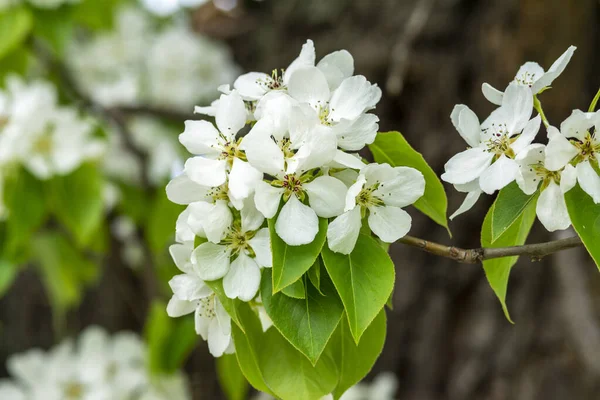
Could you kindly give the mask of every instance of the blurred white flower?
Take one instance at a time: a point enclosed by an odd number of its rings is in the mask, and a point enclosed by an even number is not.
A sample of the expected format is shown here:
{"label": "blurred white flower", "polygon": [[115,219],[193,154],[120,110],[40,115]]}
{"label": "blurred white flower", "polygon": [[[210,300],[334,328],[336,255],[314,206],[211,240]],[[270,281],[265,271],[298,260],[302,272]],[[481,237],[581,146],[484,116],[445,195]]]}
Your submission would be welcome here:
{"label": "blurred white flower", "polygon": [[167,16],[172,14],[184,7],[197,7],[206,3],[211,0],[141,0],[144,6],[151,12],[157,15],[162,16]]}
{"label": "blurred white flower", "polygon": [[172,377],[149,377],[146,362],[146,349],[138,336],[132,333],[119,333],[111,337],[100,327],[89,327],[81,334],[76,343],[70,340],[65,341],[47,352],[35,349],[10,357],[6,365],[13,380],[0,383],[0,399],[55,400],[76,399],[89,400],[134,400],[149,393],[154,393],[164,380],[178,382],[172,386],[170,391],[159,397],[148,397],[152,399],[185,400],[190,398],[186,387],[187,383],[183,377],[177,374]]}

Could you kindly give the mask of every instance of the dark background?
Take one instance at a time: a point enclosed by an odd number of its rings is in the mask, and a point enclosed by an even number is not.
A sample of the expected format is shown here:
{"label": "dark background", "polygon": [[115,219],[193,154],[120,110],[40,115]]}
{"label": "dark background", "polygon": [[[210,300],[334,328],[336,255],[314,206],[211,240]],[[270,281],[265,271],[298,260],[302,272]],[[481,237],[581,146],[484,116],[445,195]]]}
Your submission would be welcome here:
{"label": "dark background", "polygon": [[[246,70],[268,71],[288,65],[308,37],[315,41],[318,59],[330,51],[345,48],[355,56],[356,71],[383,87],[384,96],[376,110],[382,131],[399,129],[440,175],[447,159],[467,146],[450,124],[449,115],[455,103],[465,103],[482,117],[494,108],[482,97],[480,86],[484,81],[503,89],[524,61],[537,61],[546,69],[572,44],[579,47],[565,72],[541,98],[549,121],[556,126],[576,108],[586,109],[600,85],[600,1],[592,0],[267,0],[238,7],[232,15],[225,15],[209,4],[193,12],[194,27],[200,32],[226,40],[232,46],[236,60]],[[581,248],[533,263],[522,258],[512,272],[507,301],[516,325],[511,325],[506,319],[479,266],[458,264],[399,244],[391,247],[397,273],[393,311],[388,311],[388,335],[385,349],[371,376],[380,371],[395,371],[399,381],[398,399],[432,400],[493,399],[597,399],[600,388],[600,274]],[[117,243],[113,243],[113,254],[106,261],[100,284],[87,294],[81,307],[68,316],[68,330],[75,332],[94,322],[112,330],[141,329],[151,291],[146,281],[122,266]],[[0,366],[8,355],[34,346],[49,347],[57,339],[53,334],[51,310],[41,282],[34,272],[26,269],[0,303]],[[454,237],[450,239],[445,230],[412,210],[413,222],[412,235],[464,247],[479,247],[479,229],[492,198],[483,198],[475,208],[450,224]],[[195,399],[222,399],[215,376],[214,362],[202,341],[187,364]],[[537,222],[528,241],[532,243],[554,238]],[[447,186],[450,214],[460,205],[463,196]]]}

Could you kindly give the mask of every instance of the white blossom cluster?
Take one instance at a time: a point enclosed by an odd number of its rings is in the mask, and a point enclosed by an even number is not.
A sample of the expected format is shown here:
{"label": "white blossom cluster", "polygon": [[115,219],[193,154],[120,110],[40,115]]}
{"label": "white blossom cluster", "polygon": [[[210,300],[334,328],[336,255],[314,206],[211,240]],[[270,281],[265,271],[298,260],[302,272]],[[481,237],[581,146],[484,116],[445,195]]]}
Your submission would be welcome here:
{"label": "white blossom cluster", "polygon": [[[0,92],[0,194],[3,177],[13,165],[22,165],[32,174],[39,179],[45,180],[57,175],[64,175],[73,171],[86,161],[101,156],[104,149],[103,141],[93,136],[93,122],[80,117],[77,111],[73,108],[62,106],[57,103],[57,95],[53,86],[47,82],[37,81],[27,83],[15,76],[9,76],[6,81],[6,89]],[[3,208],[0,203],[0,216]]]}
{"label": "white blossom cluster", "polygon": [[150,376],[146,361],[146,347],[136,334],[122,332],[111,336],[101,328],[93,326],[86,329],[76,341],[66,340],[48,351],[33,349],[21,354],[14,355],[7,360],[7,368],[12,378],[0,380],[0,398],[9,400],[186,400],[191,398],[184,375],[179,373],[163,376]]}
{"label": "white blossom cluster", "polygon": [[114,30],[109,32],[73,41],[66,59],[70,64],[79,85],[93,100],[105,106],[134,105],[149,105],[179,110],[187,112],[193,105],[214,100],[218,94],[215,88],[219,85],[232,82],[238,72],[238,68],[233,62],[229,51],[225,45],[193,33],[186,24],[173,22],[160,29],[152,18],[141,10],[133,7],[124,7],[117,11]]}
{"label": "white blossom cluster", "polygon": [[576,48],[572,46],[546,71],[535,62],[527,62],[519,69],[514,79],[502,93],[485,82],[482,87],[483,95],[492,103],[499,106],[481,124],[476,114],[464,105],[456,105],[451,115],[451,119],[458,132],[470,147],[451,158],[446,164],[442,179],[454,185],[457,190],[468,193],[465,201],[451,218],[470,209],[482,193],[491,194],[515,181],[524,193],[533,194],[539,189],[540,193],[536,208],[538,218],[549,231],[567,229],[571,224],[563,195],[578,182],[582,189],[591,196],[595,203],[600,203],[600,180],[597,155],[600,151],[600,112],[584,112],[576,109],[558,128],[547,124],[548,145],[533,143],[541,124],[541,115],[531,118],[537,95],[546,90],[565,69]]}
{"label": "white blossom cluster", "polygon": [[82,0],[0,0],[0,11],[19,4],[25,3],[29,3],[35,7],[49,9],[54,9],[59,7],[64,4],[71,4],[78,3]]}
{"label": "white blossom cluster", "polygon": [[353,57],[345,50],[333,52],[316,63],[313,41],[308,40],[300,54],[285,70],[276,70],[271,74],[252,72],[242,75],[235,81],[233,89],[221,86],[222,96],[209,107],[197,107],[196,112],[214,116],[216,124],[206,121],[187,121],[179,140],[193,156],[185,162],[184,171],[167,185],[167,195],[171,201],[188,206],[177,222],[177,239],[180,243],[171,248],[176,263],[185,274],[175,277],[171,282],[174,294],[168,313],[173,316],[196,311],[198,332],[204,336],[202,319],[212,318],[208,324],[209,347],[217,345],[211,343],[211,328],[223,338],[214,354],[222,354],[230,345],[230,320],[217,299],[204,282],[222,278],[224,292],[228,297],[249,301],[255,299],[260,284],[261,268],[272,267],[270,236],[265,219],[272,220],[276,234],[291,247],[312,243],[319,230],[319,218],[331,219],[327,233],[328,245],[333,251],[349,254],[355,246],[364,217],[373,232],[384,242],[394,242],[410,230],[411,218],[402,208],[415,202],[424,192],[425,182],[421,173],[413,168],[364,163],[356,152],[374,141],[378,128],[378,117],[368,112],[380,101],[381,90],[360,75],[354,75]]}

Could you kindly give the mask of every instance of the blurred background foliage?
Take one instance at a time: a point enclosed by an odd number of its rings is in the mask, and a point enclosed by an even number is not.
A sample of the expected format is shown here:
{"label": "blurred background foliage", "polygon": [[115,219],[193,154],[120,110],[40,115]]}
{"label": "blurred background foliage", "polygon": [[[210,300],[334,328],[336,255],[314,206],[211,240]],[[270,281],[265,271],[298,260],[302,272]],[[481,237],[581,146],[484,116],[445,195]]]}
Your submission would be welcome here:
{"label": "blurred background foliage", "polygon": [[[93,119],[94,137],[105,139],[109,148],[103,159],[89,160],[69,174],[41,180],[23,167],[2,167],[4,205],[10,213],[0,224],[0,376],[4,376],[7,356],[36,346],[45,348],[93,323],[114,331],[126,329],[143,332],[149,341],[151,369],[172,371],[184,363],[195,399],[224,399],[217,380],[218,370],[204,343],[197,341],[189,319],[171,320],[164,312],[168,280],[177,272],[167,252],[181,207],[168,202],[163,189],[182,151],[175,141],[185,119],[195,119],[193,105],[207,105],[218,96],[217,85],[231,82],[240,71],[267,71],[289,64],[307,38],[314,39],[319,56],[343,47],[354,55],[357,72],[384,88],[384,98],[376,110],[382,131],[399,130],[439,174],[446,160],[462,148],[448,118],[454,103],[468,103],[478,114],[492,110],[480,93],[480,82],[505,83],[525,60],[534,60],[546,67],[572,43],[579,49],[555,88],[544,95],[544,108],[551,122],[561,121],[575,108],[585,108],[600,85],[600,3],[596,0],[302,0],[215,0],[176,10],[156,8],[157,0],[145,0],[157,14],[151,14],[135,0],[83,0],[53,8],[42,8],[31,1],[0,9],[0,86],[11,73],[30,78],[42,77],[56,84],[60,104],[71,105]],[[393,310],[388,312],[388,338],[384,352],[373,372],[394,371],[399,382],[397,399],[597,399],[600,379],[600,277],[580,248],[534,264],[522,259],[513,272],[508,299],[516,325],[508,324],[480,268],[430,256],[398,245],[391,246],[397,275]],[[465,247],[476,247],[488,200],[451,225],[454,236],[415,212],[412,235]],[[550,240],[550,234],[535,226],[530,241]],[[451,211],[460,205],[461,196],[449,189]],[[127,17],[124,8],[137,11]]]}

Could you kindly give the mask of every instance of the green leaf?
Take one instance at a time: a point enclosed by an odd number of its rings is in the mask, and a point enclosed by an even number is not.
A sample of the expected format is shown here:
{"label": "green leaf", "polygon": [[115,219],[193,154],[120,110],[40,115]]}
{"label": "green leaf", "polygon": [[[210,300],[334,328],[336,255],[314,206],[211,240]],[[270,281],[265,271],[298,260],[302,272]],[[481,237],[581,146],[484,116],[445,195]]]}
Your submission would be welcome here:
{"label": "green leaf", "polygon": [[386,332],[386,318],[385,311],[382,310],[367,329],[363,335],[358,345],[354,341],[348,325],[345,319],[342,320],[331,339],[326,351],[330,350],[334,359],[338,365],[339,375],[339,381],[337,386],[333,393],[336,399],[340,397],[344,392],[364,378],[371,369],[382,351],[385,342]]}
{"label": "green leaf", "polygon": [[43,224],[47,215],[47,210],[44,198],[44,189],[43,184],[24,169],[19,169],[7,177],[4,190],[5,194],[5,205],[9,212],[9,217],[6,223],[6,241],[4,244],[5,257],[18,263],[26,261],[28,251],[30,247],[30,241],[32,233]]}
{"label": "green leaf", "polygon": [[500,191],[495,201],[495,206],[492,214],[491,229],[491,242],[494,242],[503,235],[522,214],[529,204],[535,199],[537,199],[537,192],[531,195],[527,195],[521,191],[516,182],[513,182]]}
{"label": "green leaf", "polygon": [[197,343],[198,337],[195,331],[193,318],[184,318],[174,319],[168,316],[166,312],[166,303],[157,300],[152,303],[144,330],[145,337],[148,344],[148,366],[152,374],[171,374],[182,368],[183,364]]}
{"label": "green leaf", "polygon": [[587,250],[594,260],[600,270],[600,204],[595,204],[592,198],[577,185],[566,194],[565,199],[572,224],[574,228],[584,244]]}
{"label": "green leaf", "polygon": [[[486,215],[482,228],[481,239],[481,243],[482,247],[504,247],[524,244],[529,233],[536,216],[536,201],[531,201],[517,220],[498,238],[492,244],[492,220],[496,204],[494,203]],[[506,317],[513,324],[506,304],[506,296],[509,277],[512,268],[518,260],[518,256],[513,256],[482,261],[487,280],[500,302]]]}
{"label": "green leaf", "polygon": [[[306,299],[305,291],[305,287],[302,277],[292,284],[284,288],[281,292],[287,296],[296,299]],[[272,291],[272,285],[270,285],[271,289]]]}
{"label": "green leaf", "polygon": [[347,315],[350,329],[357,344],[365,330],[385,305],[393,290],[395,275],[394,265],[388,254],[381,247],[376,240],[369,236],[360,234],[353,252],[348,255],[332,252],[327,246],[323,247],[322,257],[326,268],[343,302]]}
{"label": "green leaf", "polygon": [[13,50],[17,48],[26,38],[32,27],[33,19],[30,10],[24,7],[12,7],[0,12],[0,59],[1,59]]}
{"label": "green leaf", "polygon": [[57,233],[46,233],[35,237],[33,241],[33,248],[35,248],[35,258],[40,268],[51,303],[59,316],[71,307],[78,305],[81,299],[85,286],[94,281],[98,274],[98,266],[87,259],[64,237]]}
{"label": "green leaf", "polygon": [[320,289],[321,275],[321,260],[322,259],[318,258],[317,259],[311,268],[309,269],[307,274],[312,285],[322,294],[323,294]]}
{"label": "green leaf", "polygon": [[239,317],[238,312],[239,307],[242,302],[238,299],[232,299],[226,296],[223,286],[222,279],[212,281],[205,281],[206,284],[213,290],[223,306],[234,322],[239,326],[242,331],[244,331],[244,328],[241,322]]}
{"label": "green leaf", "polygon": [[33,34],[40,40],[46,43],[57,55],[61,56],[65,53],[66,47],[73,35],[73,30],[74,26],[72,16],[72,9],[68,7],[61,7],[53,10],[49,9],[40,10],[38,9],[34,10],[34,16],[35,22],[33,26]]}
{"label": "green leaf", "polygon": [[59,221],[65,225],[72,233],[80,246],[87,246],[94,235],[99,228],[103,219],[104,211],[103,194],[104,180],[99,166],[92,163],[86,163],[69,175],[55,177],[50,182],[50,192],[53,211]]}
{"label": "green leaf", "polygon": [[242,400],[246,399],[249,387],[248,388],[248,383],[241,370],[238,364],[235,354],[225,354],[216,359],[216,366],[217,374],[221,387],[225,393],[228,400]]}
{"label": "green leaf", "polygon": [[175,233],[174,230],[177,218],[185,207],[171,202],[167,198],[165,190],[158,190],[156,196],[150,209],[150,213],[147,217],[146,238],[152,250],[157,253],[164,252],[168,245],[173,242]]}
{"label": "green leaf", "polygon": [[0,259],[0,298],[6,293],[12,284],[17,275],[18,270],[18,266],[5,260]]}
{"label": "green leaf", "polygon": [[273,288],[274,292],[278,292],[287,286],[297,281],[313,264],[317,258],[326,239],[327,228],[328,224],[327,219],[319,218],[319,230],[313,242],[305,245],[297,246],[291,246],[287,244],[279,237],[275,231],[275,222],[278,216],[278,213],[274,218],[268,221],[273,259],[273,265],[272,269],[273,277]]}
{"label": "green leaf", "polygon": [[75,21],[91,29],[100,30],[109,30],[113,25],[113,21],[116,9],[120,2],[120,0],[111,0],[93,1],[85,0],[87,1],[82,1],[73,6],[72,14]]}
{"label": "green leaf", "polygon": [[447,198],[444,188],[437,175],[427,163],[421,154],[414,149],[406,140],[400,132],[387,132],[383,133],[378,133],[375,142],[369,146],[370,149],[376,162],[381,163],[387,163],[393,167],[400,166],[405,166],[414,168],[420,171],[423,175],[426,181],[425,194],[413,205],[419,210],[450,232],[447,219]]}
{"label": "green leaf", "polygon": [[246,332],[246,336],[236,325],[232,325],[232,330],[236,347],[236,354],[240,367],[251,384],[259,390],[268,392],[284,400],[314,400],[331,393],[337,384],[338,380],[338,373],[336,364],[329,354],[323,354],[315,366],[301,353],[294,348],[277,330],[272,328],[263,333],[257,317],[250,309],[247,304],[241,304],[240,313]]}
{"label": "green leaf", "polygon": [[317,362],[328,341],[338,324],[343,312],[343,306],[330,279],[324,279],[321,288],[324,294],[323,296],[309,283],[306,288],[306,299],[295,299],[287,296],[282,293],[272,294],[271,271],[266,268],[261,281],[261,296],[263,304],[274,325],[289,342],[309,359],[313,365]]}

